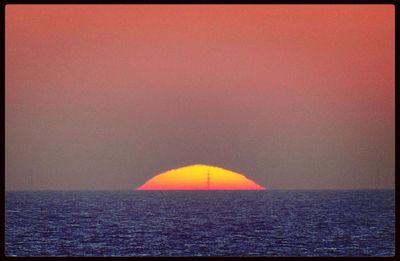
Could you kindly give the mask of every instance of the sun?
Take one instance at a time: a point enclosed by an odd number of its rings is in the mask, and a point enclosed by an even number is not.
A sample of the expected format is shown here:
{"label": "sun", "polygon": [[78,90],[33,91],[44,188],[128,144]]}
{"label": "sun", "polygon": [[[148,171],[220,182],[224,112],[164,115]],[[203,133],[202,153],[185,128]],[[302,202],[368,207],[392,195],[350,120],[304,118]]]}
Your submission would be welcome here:
{"label": "sun", "polygon": [[196,164],[197,165],[192,165],[170,170],[155,176],[136,189],[137,190],[264,190],[265,188],[243,175],[235,172],[218,167],[206,165]]}

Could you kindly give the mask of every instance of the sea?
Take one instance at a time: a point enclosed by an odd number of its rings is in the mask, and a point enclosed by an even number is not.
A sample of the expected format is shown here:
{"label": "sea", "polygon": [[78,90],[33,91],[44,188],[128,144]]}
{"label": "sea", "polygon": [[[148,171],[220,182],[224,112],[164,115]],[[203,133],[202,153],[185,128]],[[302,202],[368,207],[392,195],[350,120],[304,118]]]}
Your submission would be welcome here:
{"label": "sea", "polygon": [[186,256],[393,256],[395,252],[395,190],[266,190],[262,191],[70,191],[5,192],[5,256]]}

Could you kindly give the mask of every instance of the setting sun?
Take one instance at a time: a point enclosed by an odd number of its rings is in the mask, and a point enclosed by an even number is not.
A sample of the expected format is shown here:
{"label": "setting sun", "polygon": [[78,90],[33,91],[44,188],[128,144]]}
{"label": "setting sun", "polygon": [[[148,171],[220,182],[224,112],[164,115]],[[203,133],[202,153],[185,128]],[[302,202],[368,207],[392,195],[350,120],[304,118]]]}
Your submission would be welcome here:
{"label": "setting sun", "polygon": [[177,169],[173,169],[162,173],[152,178],[141,186],[136,189],[138,190],[261,190],[266,189],[245,176],[241,174],[218,167],[203,165],[193,165],[189,166],[183,167]]}

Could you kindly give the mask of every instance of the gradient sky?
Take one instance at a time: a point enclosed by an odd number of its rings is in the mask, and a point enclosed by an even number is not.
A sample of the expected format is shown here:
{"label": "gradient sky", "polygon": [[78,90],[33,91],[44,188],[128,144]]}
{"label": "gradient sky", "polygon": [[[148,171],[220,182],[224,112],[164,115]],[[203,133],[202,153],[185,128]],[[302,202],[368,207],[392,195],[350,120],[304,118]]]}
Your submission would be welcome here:
{"label": "gradient sky", "polygon": [[321,5],[155,6],[135,5],[79,6],[7,5],[6,9],[5,170],[5,190],[46,189],[62,190],[81,189],[134,189],[153,176],[170,169],[198,163],[218,166],[244,174],[268,189],[327,189],[394,188],[395,167],[394,116],[394,5]]}

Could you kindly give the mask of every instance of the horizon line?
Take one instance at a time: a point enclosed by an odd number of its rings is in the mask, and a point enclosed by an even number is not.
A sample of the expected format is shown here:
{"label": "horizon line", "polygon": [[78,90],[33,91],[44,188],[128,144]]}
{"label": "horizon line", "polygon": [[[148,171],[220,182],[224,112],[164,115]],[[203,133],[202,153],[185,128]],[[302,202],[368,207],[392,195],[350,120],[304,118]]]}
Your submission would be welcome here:
{"label": "horizon line", "polygon": [[89,192],[104,191],[108,192],[119,191],[130,191],[134,192],[151,191],[189,191],[187,192],[194,191],[238,191],[242,192],[247,191],[259,191],[263,192],[274,191],[335,191],[340,190],[344,191],[357,190],[396,190],[396,188],[277,188],[275,189],[249,189],[243,190],[245,189],[214,189],[206,190],[208,189],[201,190],[195,189],[191,190],[187,189],[174,189],[148,190],[126,189],[33,189],[35,190],[29,189],[5,190],[3,192],[47,192],[45,191],[54,192],[77,192],[75,191],[82,192]]}

